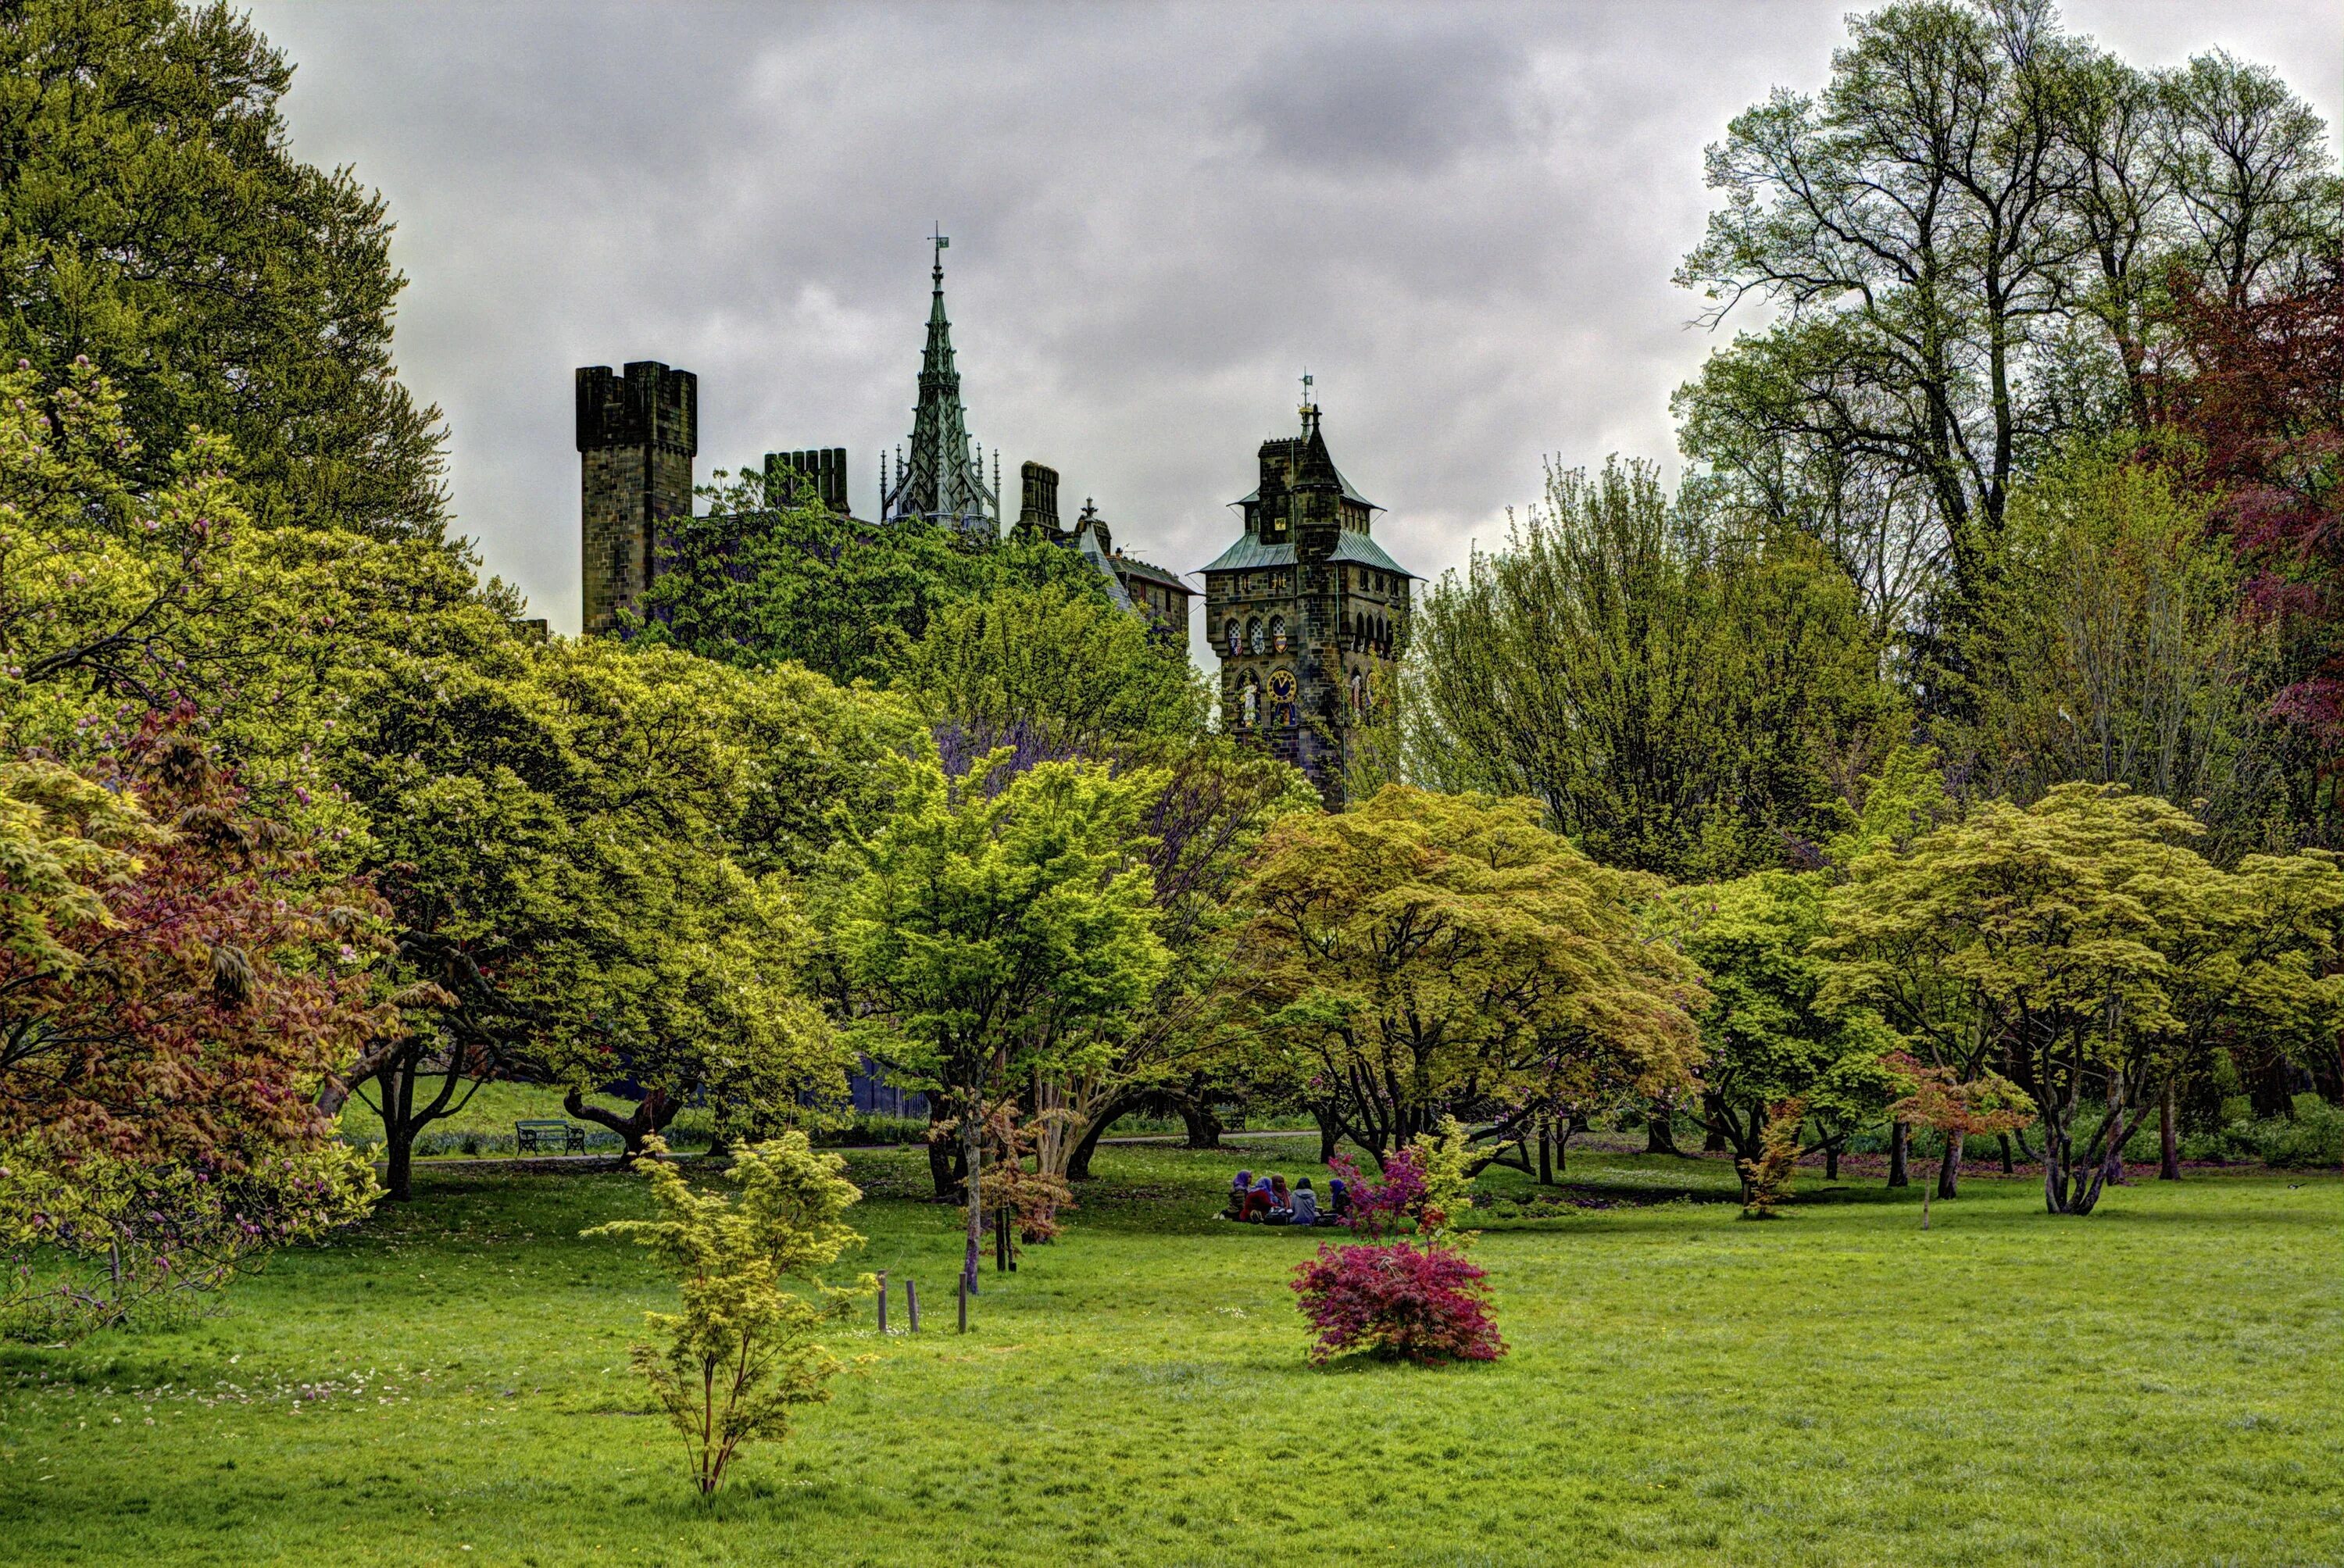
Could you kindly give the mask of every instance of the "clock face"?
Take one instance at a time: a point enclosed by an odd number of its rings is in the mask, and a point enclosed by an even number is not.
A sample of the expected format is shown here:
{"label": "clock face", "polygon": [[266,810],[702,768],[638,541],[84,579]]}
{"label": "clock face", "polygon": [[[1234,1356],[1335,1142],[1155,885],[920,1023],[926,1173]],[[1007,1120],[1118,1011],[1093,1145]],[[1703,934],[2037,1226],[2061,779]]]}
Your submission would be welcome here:
{"label": "clock face", "polygon": [[1273,700],[1283,703],[1293,700],[1296,689],[1296,680],[1292,670],[1281,669],[1271,673],[1268,683],[1268,690]]}

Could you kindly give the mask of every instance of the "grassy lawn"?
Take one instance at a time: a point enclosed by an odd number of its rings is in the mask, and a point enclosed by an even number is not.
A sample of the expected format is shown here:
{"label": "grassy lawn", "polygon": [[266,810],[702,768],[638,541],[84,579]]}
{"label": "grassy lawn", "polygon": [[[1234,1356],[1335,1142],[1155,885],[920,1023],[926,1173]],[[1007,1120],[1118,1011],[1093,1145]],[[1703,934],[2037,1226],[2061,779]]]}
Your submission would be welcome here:
{"label": "grassy lawn", "polygon": [[[647,1209],[635,1178],[429,1171],[418,1201],[329,1249],[285,1258],[215,1316],[179,1330],[0,1352],[0,1560],[49,1563],[382,1563],[1135,1562],[2344,1563],[2344,1178],[2216,1176],[2119,1190],[2088,1220],[2049,1219],[2031,1182],[1977,1179],[1921,1234],[1917,1197],[1807,1182],[1793,1219],[1751,1226],[1713,1200],[1623,1206],[1483,1238],[1511,1354],[1496,1365],[1434,1371],[1368,1363],[1312,1371],[1285,1278],[1309,1239],[1205,1219],[1242,1155],[1108,1149],[1067,1239],[985,1290],[969,1337],[950,1332],[955,1213],[916,1201],[915,1156],[857,1156],[867,1265],[924,1287],[926,1331],[878,1337],[867,1319],[836,1348],[869,1358],[786,1446],[754,1452],[712,1510],[693,1501],[672,1440],[624,1359],[643,1309],[668,1301],[633,1248],[576,1237],[582,1225]],[[1573,1150],[1571,1174],[1627,1196],[1717,1195],[1722,1166]]]}

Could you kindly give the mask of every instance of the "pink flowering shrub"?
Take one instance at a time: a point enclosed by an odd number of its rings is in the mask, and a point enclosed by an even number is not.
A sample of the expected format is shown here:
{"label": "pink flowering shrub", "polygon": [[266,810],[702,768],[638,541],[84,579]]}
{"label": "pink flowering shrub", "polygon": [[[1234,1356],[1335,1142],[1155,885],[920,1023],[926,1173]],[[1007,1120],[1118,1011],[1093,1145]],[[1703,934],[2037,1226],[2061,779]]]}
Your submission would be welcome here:
{"label": "pink flowering shrub", "polygon": [[1489,1311],[1486,1274],[1460,1252],[1439,1245],[1420,1249],[1402,1239],[1387,1245],[1322,1245],[1316,1258],[1298,1266],[1292,1286],[1318,1337],[1308,1355],[1313,1363],[1322,1365],[1338,1355],[1366,1351],[1427,1363],[1451,1360],[1492,1361],[1507,1351]]}
{"label": "pink flowering shrub", "polygon": [[1368,1237],[1379,1239],[1419,1228],[1426,1192],[1425,1174],[1419,1150],[1411,1145],[1397,1151],[1386,1161],[1379,1175],[1371,1180],[1349,1157],[1339,1154],[1327,1162],[1331,1174],[1346,1181],[1353,1202],[1345,1224]]}

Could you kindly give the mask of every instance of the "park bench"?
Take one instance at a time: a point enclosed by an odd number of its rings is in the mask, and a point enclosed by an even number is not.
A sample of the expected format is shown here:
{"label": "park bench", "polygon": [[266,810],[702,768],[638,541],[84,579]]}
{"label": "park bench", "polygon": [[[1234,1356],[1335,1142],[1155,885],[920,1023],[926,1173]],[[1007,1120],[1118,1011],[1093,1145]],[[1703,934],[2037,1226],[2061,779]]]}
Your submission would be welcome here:
{"label": "park bench", "polygon": [[520,1120],[515,1123],[517,1153],[583,1152],[586,1147],[585,1129],[569,1122],[557,1120]]}

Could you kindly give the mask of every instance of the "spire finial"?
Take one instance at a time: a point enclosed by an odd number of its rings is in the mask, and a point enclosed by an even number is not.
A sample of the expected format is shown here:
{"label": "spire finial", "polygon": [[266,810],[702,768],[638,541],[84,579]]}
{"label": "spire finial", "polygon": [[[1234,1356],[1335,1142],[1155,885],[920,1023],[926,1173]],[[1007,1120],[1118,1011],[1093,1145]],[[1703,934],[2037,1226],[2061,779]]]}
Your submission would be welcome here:
{"label": "spire finial", "polygon": [[1301,377],[1302,400],[1298,412],[1303,420],[1306,431],[1315,430],[1319,410],[1315,402],[1314,390],[1315,378],[1306,369]]}
{"label": "spire finial", "polygon": [[949,246],[949,238],[942,235],[940,223],[932,224],[932,241],[934,248],[934,264],[932,275],[936,288],[940,289],[943,277],[941,252]]}

